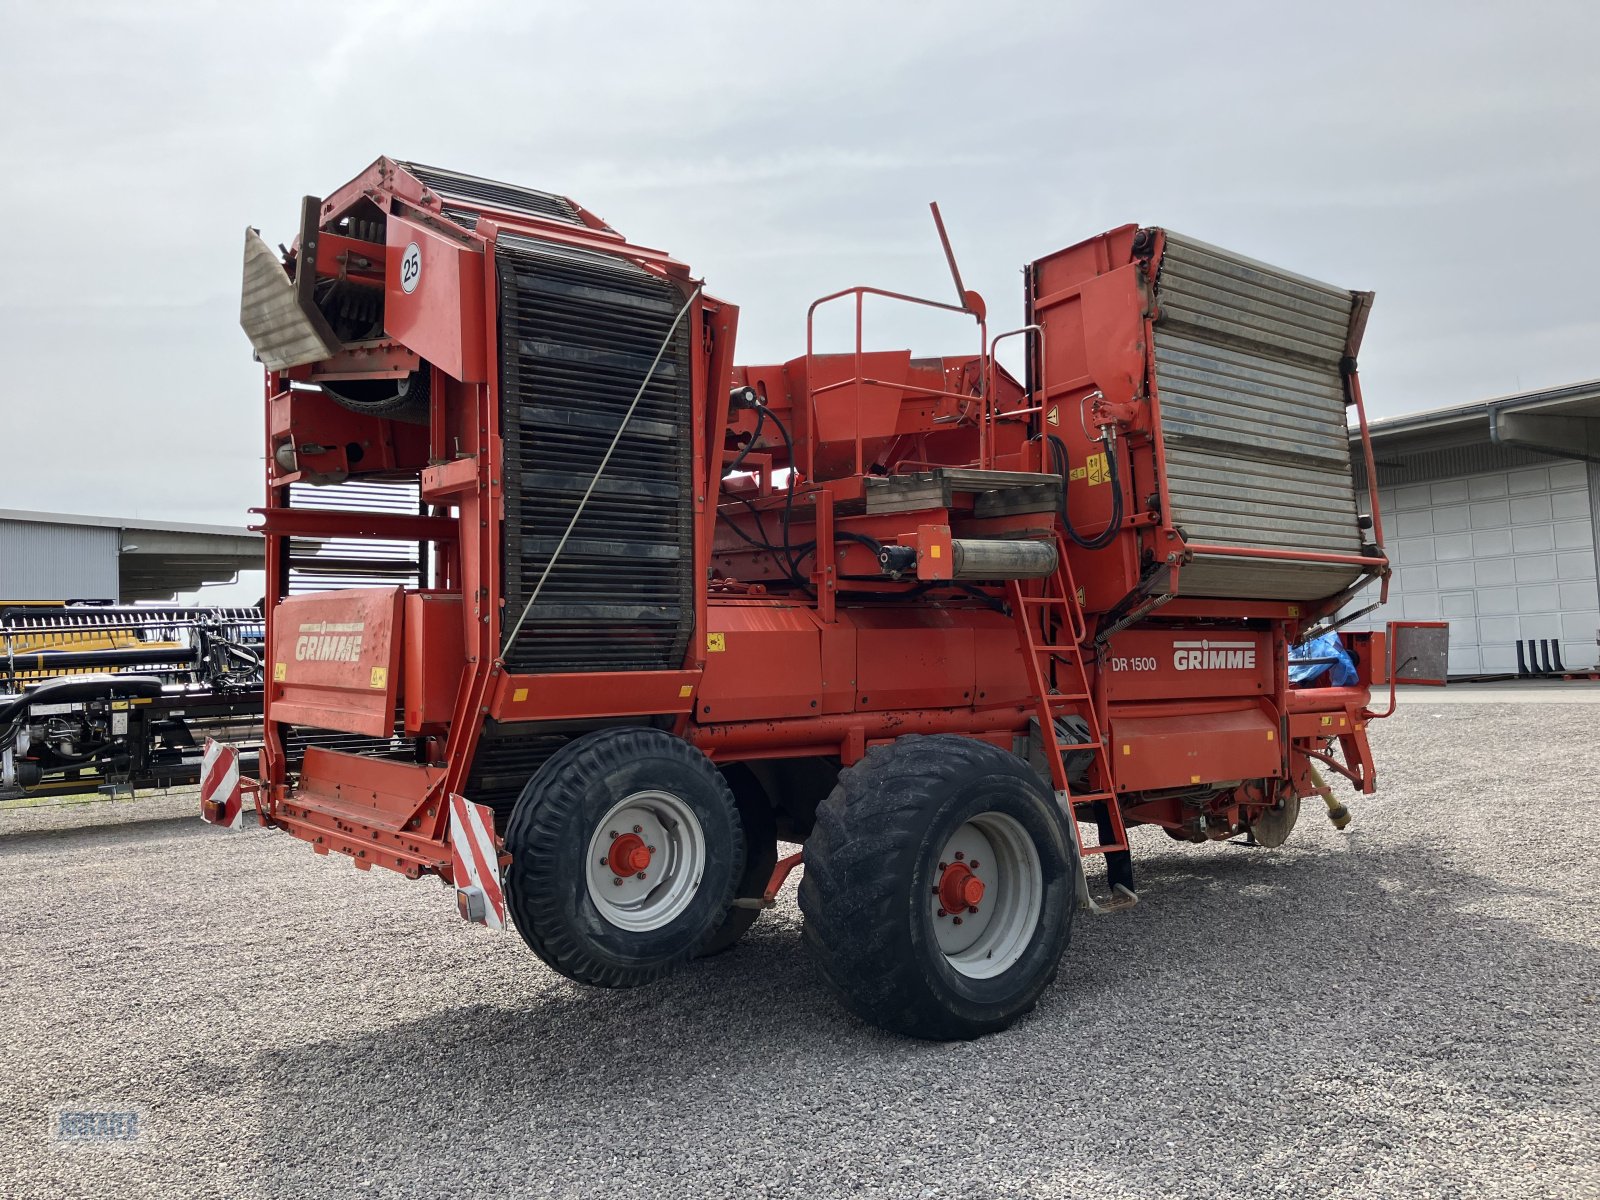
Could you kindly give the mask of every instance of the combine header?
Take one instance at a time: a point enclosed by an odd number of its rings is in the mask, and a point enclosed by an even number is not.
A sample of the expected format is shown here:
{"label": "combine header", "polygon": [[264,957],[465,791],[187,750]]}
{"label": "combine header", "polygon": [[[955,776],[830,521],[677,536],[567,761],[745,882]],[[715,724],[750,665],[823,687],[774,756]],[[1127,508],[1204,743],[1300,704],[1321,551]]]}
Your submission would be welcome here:
{"label": "combine header", "polygon": [[207,740],[227,745],[253,766],[261,728],[263,619],[260,609],[30,602],[0,605],[0,799],[51,793],[109,792],[196,782],[200,777],[202,747]]}
{"label": "combine header", "polygon": [[[382,158],[324,200],[306,199],[297,241],[281,256],[247,232],[242,322],[265,368],[268,681],[257,808],[261,822],[370,866],[451,882],[463,916],[516,930],[558,972],[598,986],[640,985],[738,940],[801,861],[805,939],[844,1004],[869,1021],[919,1037],[967,1037],[1002,1028],[1031,1007],[1056,970],[1077,906],[1109,911],[1137,899],[1127,830],[1157,824],[1175,838],[1282,844],[1305,796],[1332,798],[1318,766],[1371,793],[1377,780],[1367,738],[1374,689],[1401,676],[1443,680],[1438,628],[1347,636],[1357,678],[1344,686],[1290,687],[1289,654],[1373,578],[1388,578],[1373,489],[1353,489],[1346,420],[1362,410],[1355,360],[1370,300],[1154,228],[1125,226],[1027,265],[1025,327],[990,337],[983,300],[959,281],[950,302],[857,287],[821,298],[808,313],[804,353],[783,363],[735,364],[736,307],[709,294],[683,263],[636,244],[566,197]],[[860,321],[868,302],[926,305],[972,318],[972,346],[934,359],[865,345]],[[814,317],[828,303],[854,308],[855,350],[818,353]],[[993,356],[1009,338],[1028,363],[1019,380]],[[805,849],[779,861],[780,839]]]}

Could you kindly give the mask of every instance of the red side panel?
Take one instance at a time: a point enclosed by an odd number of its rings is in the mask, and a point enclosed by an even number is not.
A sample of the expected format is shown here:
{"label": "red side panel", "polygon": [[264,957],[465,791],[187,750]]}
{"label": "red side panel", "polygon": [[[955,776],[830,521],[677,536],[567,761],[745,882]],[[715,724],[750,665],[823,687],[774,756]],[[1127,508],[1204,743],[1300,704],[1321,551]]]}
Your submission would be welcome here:
{"label": "red side panel", "polygon": [[1278,722],[1263,706],[1255,705],[1235,710],[1153,716],[1111,716],[1111,751],[1118,792],[1184,787],[1227,780],[1281,777],[1283,758]]}
{"label": "red side panel", "polygon": [[461,382],[483,382],[486,378],[483,254],[475,244],[464,244],[399,216],[390,216],[387,226],[385,313],[384,322],[386,333]]}
{"label": "red side panel", "polygon": [[461,679],[466,670],[461,596],[450,594],[414,593],[405,596],[404,687],[405,730],[416,734],[425,726],[442,725],[450,719]]}
{"label": "red side panel", "polygon": [[393,732],[398,680],[402,588],[389,587],[317,593],[287,598],[277,608],[273,628],[273,677],[267,688],[266,713],[267,720],[373,736],[385,736]]}

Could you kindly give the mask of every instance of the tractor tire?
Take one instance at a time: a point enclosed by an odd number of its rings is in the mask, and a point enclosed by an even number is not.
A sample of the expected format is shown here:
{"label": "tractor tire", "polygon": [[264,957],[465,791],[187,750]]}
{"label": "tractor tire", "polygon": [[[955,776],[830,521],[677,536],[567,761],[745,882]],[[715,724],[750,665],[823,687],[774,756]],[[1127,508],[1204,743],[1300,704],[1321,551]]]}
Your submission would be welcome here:
{"label": "tractor tire", "polygon": [[579,737],[552,755],[524,788],[507,825],[504,844],[513,857],[506,875],[506,901],[520,935],[543,961],[571,980],[618,989],[653,982],[691,959],[727,914],[745,857],[743,834],[734,799],[722,774],[700,752],[664,730],[626,727],[600,730]]}
{"label": "tractor tire", "polygon": [[840,775],[838,785],[818,810],[816,827],[805,848],[805,873],[798,891],[806,943],[828,985],[853,1014],[891,1032],[932,1040],[967,1039],[1003,1030],[1037,1003],[1068,943],[1076,901],[1076,853],[1070,832],[1049,788],[1027,762],[992,745],[963,737],[910,735],[875,749]]}
{"label": "tractor tire", "polygon": [[[735,894],[739,898],[761,898],[778,861],[777,826],[774,809],[765,789],[751,771],[740,763],[722,769],[734,795],[745,843],[745,863]],[[712,957],[733,947],[755,923],[763,910],[758,908],[730,907],[723,921],[697,953],[698,957]]]}
{"label": "tractor tire", "polygon": [[331,381],[321,384],[322,390],[344,408],[356,413],[414,424],[428,424],[432,372],[425,366],[400,379]]}

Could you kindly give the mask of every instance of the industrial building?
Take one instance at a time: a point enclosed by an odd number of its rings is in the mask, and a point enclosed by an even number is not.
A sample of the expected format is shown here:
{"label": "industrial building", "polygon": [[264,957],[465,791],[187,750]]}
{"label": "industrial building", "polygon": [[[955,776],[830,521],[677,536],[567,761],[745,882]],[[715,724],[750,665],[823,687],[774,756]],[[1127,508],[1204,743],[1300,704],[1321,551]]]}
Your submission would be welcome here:
{"label": "industrial building", "polygon": [[[1446,620],[1451,627],[1450,664],[1452,676],[1595,672],[1600,631],[1600,550],[1600,380],[1375,421],[1371,433],[1385,545],[1394,565],[1389,605],[1349,628],[1369,628],[1388,619]],[[1375,588],[1351,606],[1352,611],[1376,600]],[[1352,431],[1353,457],[1360,461],[1359,434]]]}
{"label": "industrial building", "polygon": [[208,584],[231,582],[241,570],[261,570],[263,565],[263,542],[259,536],[237,527],[0,509],[0,600],[94,600],[127,602],[168,599]]}

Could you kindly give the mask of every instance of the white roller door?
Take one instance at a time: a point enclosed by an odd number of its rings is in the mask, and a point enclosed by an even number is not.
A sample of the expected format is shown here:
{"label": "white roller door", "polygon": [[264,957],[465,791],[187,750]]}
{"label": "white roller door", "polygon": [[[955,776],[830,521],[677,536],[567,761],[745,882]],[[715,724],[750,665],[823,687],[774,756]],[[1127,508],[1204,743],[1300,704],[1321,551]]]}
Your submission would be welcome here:
{"label": "white roller door", "polygon": [[1385,541],[1395,568],[1389,606],[1373,616],[1383,619],[1445,619],[1451,626],[1450,666],[1452,675],[1515,673],[1518,641],[1557,639],[1568,671],[1596,668],[1600,602],[1586,466],[1579,461],[1552,465],[1486,473],[1380,490]]}

